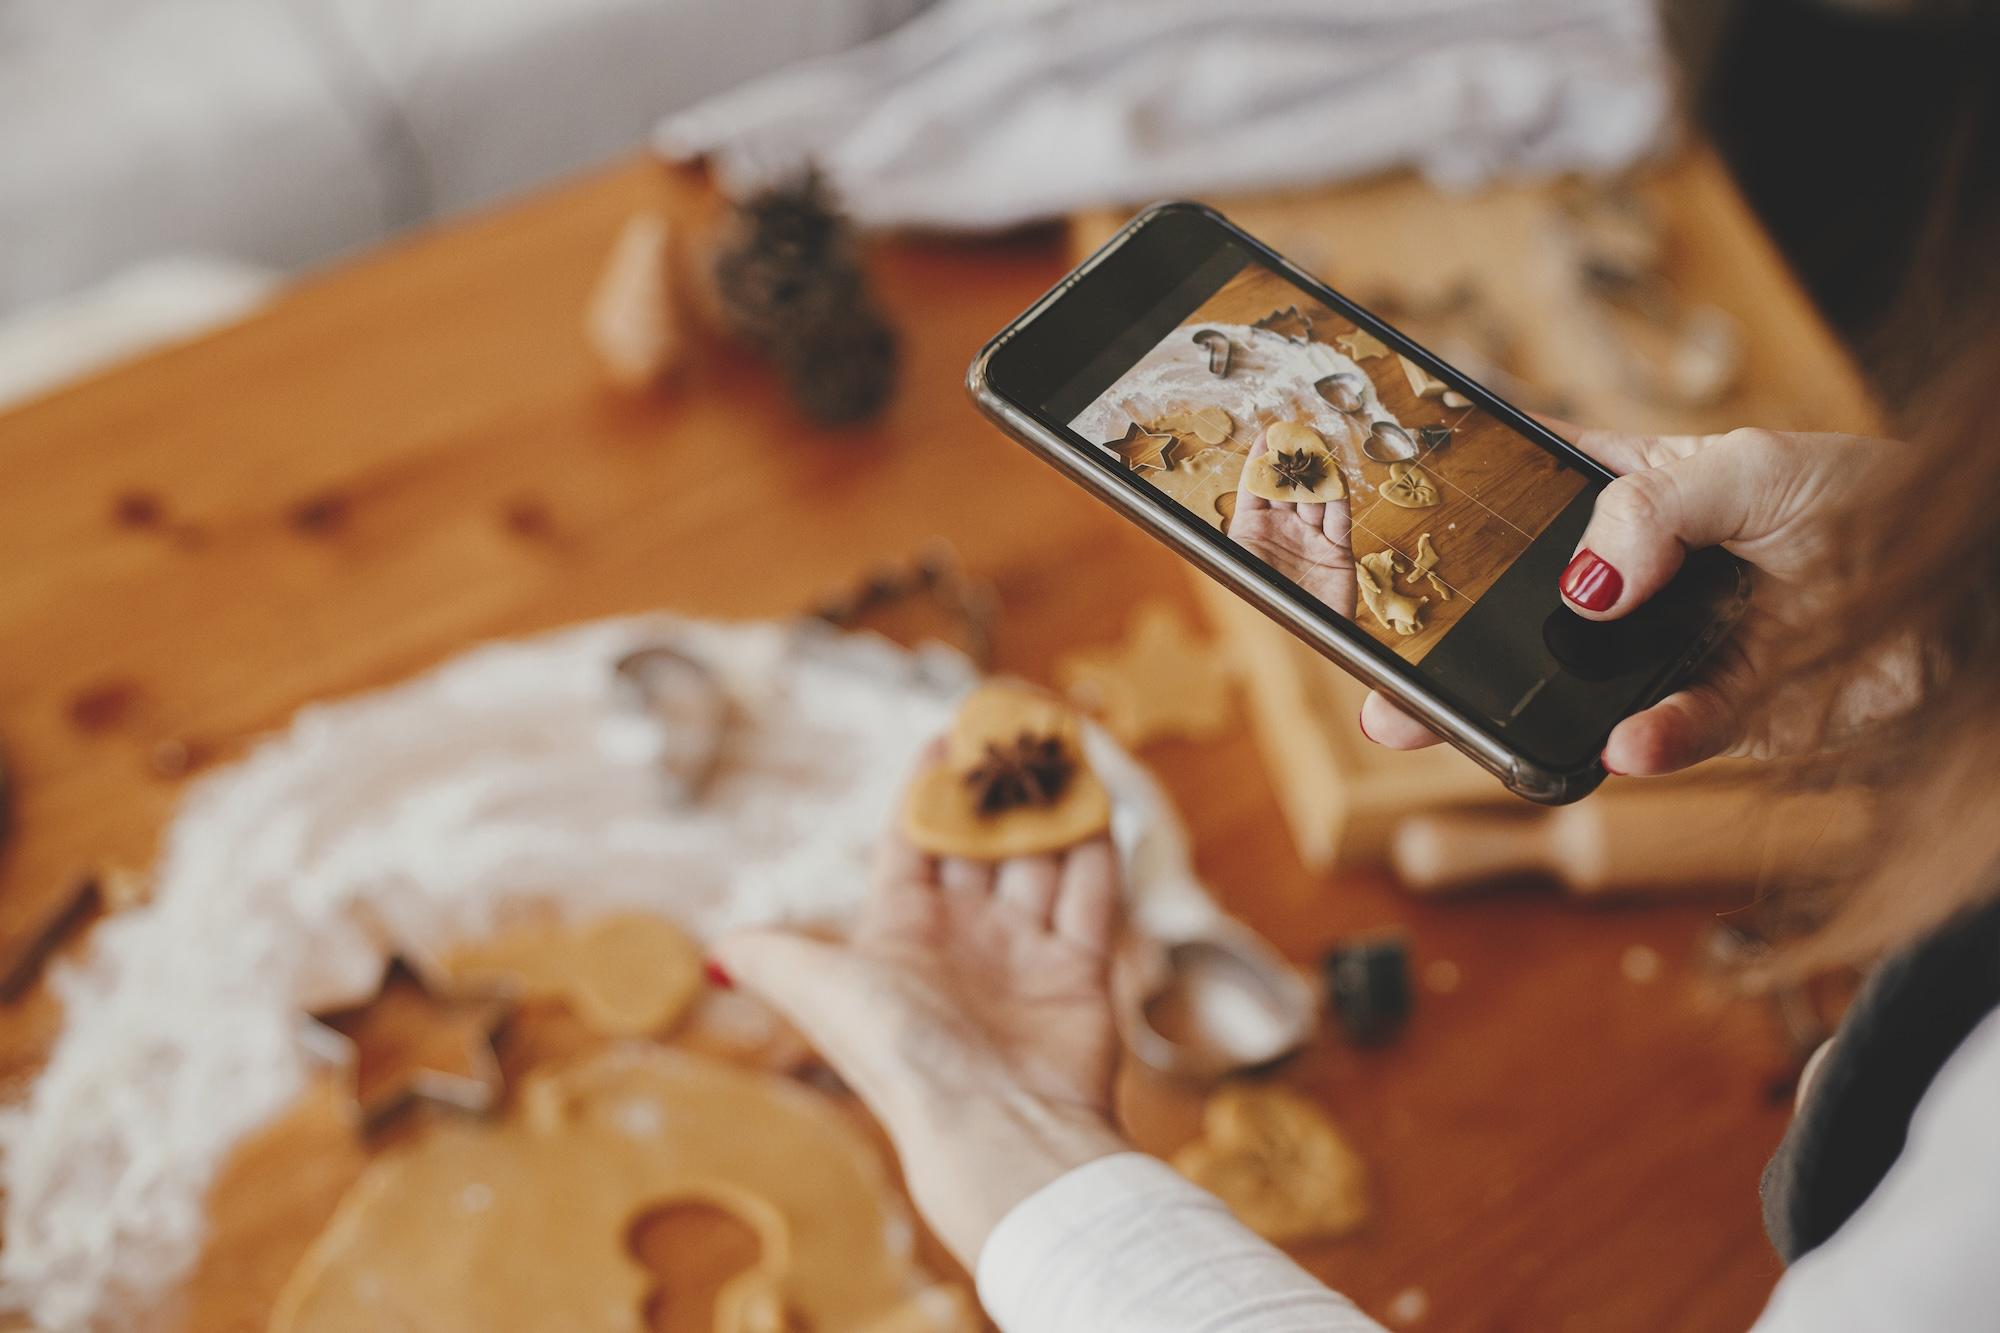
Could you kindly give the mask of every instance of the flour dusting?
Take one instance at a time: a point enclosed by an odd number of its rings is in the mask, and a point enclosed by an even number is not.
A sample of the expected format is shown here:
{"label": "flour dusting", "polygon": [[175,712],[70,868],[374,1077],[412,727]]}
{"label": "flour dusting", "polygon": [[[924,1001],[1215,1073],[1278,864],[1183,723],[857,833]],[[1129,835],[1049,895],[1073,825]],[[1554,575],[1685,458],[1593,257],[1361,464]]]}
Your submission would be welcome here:
{"label": "flour dusting", "polygon": [[[0,1181],[6,1191],[0,1308],[25,1311],[41,1329],[128,1328],[199,1256],[207,1189],[233,1144],[280,1113],[302,1088],[310,1056],[301,1037],[303,1011],[365,1000],[392,950],[443,950],[498,925],[509,905],[545,900],[578,918],[631,909],[665,912],[704,938],[742,923],[841,922],[860,896],[868,843],[896,799],[915,751],[943,728],[973,673],[959,656],[937,648],[910,654],[874,637],[825,635],[778,623],[716,624],[659,616],[606,622],[472,651],[401,687],[302,711],[287,732],[191,786],[164,840],[154,900],[97,926],[85,958],[52,976],[67,1024],[27,1101],[0,1114]],[[613,663],[630,649],[665,639],[709,664],[727,685],[738,720],[707,798],[685,809],[664,802],[655,761],[611,681]],[[1160,791],[1133,761],[1093,728],[1088,753],[1115,797],[1114,833],[1129,867],[1139,921],[1176,928],[1215,912],[1191,877],[1184,838]]]}

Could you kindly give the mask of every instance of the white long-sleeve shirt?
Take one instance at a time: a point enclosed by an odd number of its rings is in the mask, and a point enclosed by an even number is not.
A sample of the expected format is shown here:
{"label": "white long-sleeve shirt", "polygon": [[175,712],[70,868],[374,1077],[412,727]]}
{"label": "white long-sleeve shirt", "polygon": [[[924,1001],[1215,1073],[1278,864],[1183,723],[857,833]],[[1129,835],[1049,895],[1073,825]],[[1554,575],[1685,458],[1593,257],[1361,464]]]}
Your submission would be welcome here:
{"label": "white long-sleeve shirt", "polygon": [[[1037,1192],[1003,1217],[978,1258],[977,1285],[987,1311],[1007,1333],[1379,1333],[1380,1326],[1236,1221],[1221,1202],[1149,1156],[1127,1152],[1085,1164]],[[1918,1333],[2000,1328],[2000,1012],[1977,1026],[1937,1076],[1915,1113],[1904,1151],[1873,1194],[1832,1238],[1797,1262],[1782,1279],[1752,1333]]]}

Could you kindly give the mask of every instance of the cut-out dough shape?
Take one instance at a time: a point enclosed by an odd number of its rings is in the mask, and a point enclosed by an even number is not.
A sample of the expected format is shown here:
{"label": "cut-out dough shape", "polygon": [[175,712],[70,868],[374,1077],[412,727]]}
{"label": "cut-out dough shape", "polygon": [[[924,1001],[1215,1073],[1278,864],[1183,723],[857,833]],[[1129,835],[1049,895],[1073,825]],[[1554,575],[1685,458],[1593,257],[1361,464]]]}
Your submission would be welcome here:
{"label": "cut-out dough shape", "polygon": [[1162,738],[1208,739],[1227,732],[1233,715],[1229,677],[1217,649],[1191,631],[1176,608],[1168,602],[1152,602],[1139,609],[1124,644],[1112,649],[1079,653],[1057,664],[1056,675],[1071,699],[1096,712],[1110,731],[1128,745],[1137,747]]}
{"label": "cut-out dough shape", "polygon": [[1083,757],[1080,725],[1074,712],[1058,699],[1031,687],[1003,682],[980,686],[963,701],[947,740],[944,761],[920,773],[912,783],[903,808],[902,826],[912,844],[932,854],[991,860],[1056,851],[1087,840],[1110,826],[1109,794]]}
{"label": "cut-out dough shape", "polygon": [[425,976],[398,958],[385,966],[376,996],[360,1005],[314,1015],[315,1022],[344,1040],[353,1058],[354,1098],[364,1131],[373,1129],[415,1102],[426,1102],[481,1114],[497,1106],[505,1082],[491,1043],[512,1007],[503,997],[491,996],[441,997]]}
{"label": "cut-out dough shape", "polygon": [[647,912],[611,915],[582,925],[554,924],[522,928],[455,950],[444,961],[443,968],[453,982],[485,989],[501,989],[522,999],[558,999],[593,1030],[611,1036],[639,1036],[663,1032],[672,1025],[699,991],[703,978],[703,956],[693,940],[673,922]]}
{"label": "cut-out dough shape", "polygon": [[585,336],[607,379],[627,391],[645,388],[665,377],[684,357],[686,346],[673,301],[670,235],[665,217],[649,212],[633,215],[620,230],[591,295],[585,318]]}
{"label": "cut-out dough shape", "polygon": [[1389,350],[1378,338],[1364,330],[1356,330],[1352,332],[1335,335],[1333,341],[1352,360],[1357,361],[1387,355]]}
{"label": "cut-out dough shape", "polygon": [[1219,407],[1211,406],[1202,409],[1169,413],[1153,422],[1153,431],[1193,436],[1205,446],[1218,446],[1228,440],[1233,430],[1234,423],[1228,412]]}
{"label": "cut-out dough shape", "polygon": [[1219,507],[1220,501],[1237,491],[1245,464],[1245,455],[1231,448],[1215,447],[1202,450],[1173,471],[1151,475],[1147,480],[1159,490],[1188,508],[1198,517],[1219,528],[1227,521]]}
{"label": "cut-out dough shape", "polygon": [[1310,316],[1300,310],[1295,304],[1275,311],[1256,321],[1254,327],[1274,332],[1296,344],[1305,345],[1312,340],[1313,322]]}
{"label": "cut-out dough shape", "polygon": [[1279,502],[1323,502],[1345,498],[1346,484],[1335,459],[1320,434],[1298,422],[1278,422],[1265,431],[1266,452],[1248,461],[1244,484],[1253,495]]}
{"label": "cut-out dough shape", "polygon": [[451,1124],[386,1152],[366,1169],[292,1273],[276,1302],[269,1333],[346,1333],[359,1329],[423,1329],[427,1333],[534,1333],[555,1328],[644,1333],[643,1308],[655,1280],[627,1248],[628,1231],[639,1216],[674,1202],[701,1203],[726,1211],[758,1235],[758,1261],[722,1286],[715,1303],[717,1333],[764,1333],[804,1326],[818,1333],[871,1333],[881,1328],[971,1333],[967,1302],[928,1283],[912,1257],[912,1232],[874,1148],[838,1108],[790,1080],[663,1048],[626,1046],[569,1068],[531,1075],[513,1112],[497,1122]]}
{"label": "cut-out dough shape", "polygon": [[1275,1243],[1293,1243],[1348,1235],[1367,1221],[1369,1210],[1365,1164],[1320,1109],[1305,1098],[1275,1085],[1229,1085],[1212,1094],[1204,1108],[1202,1137],[1180,1149],[1172,1163],[1187,1178],[1220,1197],[1246,1226]]}
{"label": "cut-out dough shape", "polygon": [[1356,569],[1358,589],[1363,605],[1386,627],[1399,635],[1414,635],[1422,628],[1421,609],[1429,599],[1409,596],[1396,591],[1394,581],[1397,568],[1395,552],[1387,549],[1358,558]]}
{"label": "cut-out dough shape", "polygon": [[1106,442],[1105,447],[1111,450],[1132,470],[1143,473],[1159,473],[1174,469],[1184,449],[1182,442],[1171,433],[1147,431],[1135,421],[1128,428],[1126,435],[1120,440]]}
{"label": "cut-out dough shape", "polygon": [[1382,498],[1403,508],[1424,508],[1439,504],[1440,497],[1435,483],[1428,472],[1414,463],[1394,463],[1389,468],[1389,479],[1379,488]]}
{"label": "cut-out dough shape", "polygon": [[1438,398],[1446,392],[1449,386],[1426,369],[1398,353],[1398,359],[1411,390],[1418,397],[1424,399]]}

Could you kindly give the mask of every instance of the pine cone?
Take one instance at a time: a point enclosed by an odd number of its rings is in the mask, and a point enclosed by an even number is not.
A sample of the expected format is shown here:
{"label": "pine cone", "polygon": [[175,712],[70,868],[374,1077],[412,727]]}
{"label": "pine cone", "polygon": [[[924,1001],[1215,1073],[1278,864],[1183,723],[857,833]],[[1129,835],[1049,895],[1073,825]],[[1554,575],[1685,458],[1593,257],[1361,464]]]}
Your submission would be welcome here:
{"label": "pine cone", "polygon": [[804,414],[821,425],[846,425],[872,416],[886,404],[896,386],[897,342],[894,330],[870,305],[855,306],[837,326],[824,326],[811,337],[793,339],[784,344],[779,361],[795,401]]}
{"label": "pine cone", "polygon": [[725,230],[714,261],[715,286],[732,333],[768,355],[804,330],[832,321],[864,299],[864,283],[851,227],[832,207],[823,183],[816,172],[808,172],[795,182],[762,192],[741,204]]}

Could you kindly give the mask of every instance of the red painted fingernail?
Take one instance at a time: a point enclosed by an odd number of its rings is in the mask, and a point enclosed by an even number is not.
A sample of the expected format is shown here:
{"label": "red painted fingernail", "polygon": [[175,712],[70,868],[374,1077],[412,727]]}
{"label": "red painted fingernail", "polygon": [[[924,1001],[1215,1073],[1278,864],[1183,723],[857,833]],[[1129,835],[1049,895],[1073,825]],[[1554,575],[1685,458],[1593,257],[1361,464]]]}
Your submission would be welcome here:
{"label": "red painted fingernail", "polygon": [[722,989],[733,989],[734,983],[727,971],[715,959],[707,959],[704,964],[704,975],[710,984]]}
{"label": "red painted fingernail", "polygon": [[1626,775],[1623,771],[1614,767],[1608,760],[1608,751],[1600,753],[1600,764],[1609,775],[1622,776]]}
{"label": "red painted fingernail", "polygon": [[1601,612],[1610,608],[1617,600],[1622,590],[1622,577],[1614,567],[1586,547],[1578,551],[1566,568],[1560,580],[1560,590],[1565,597],[1584,609]]}

